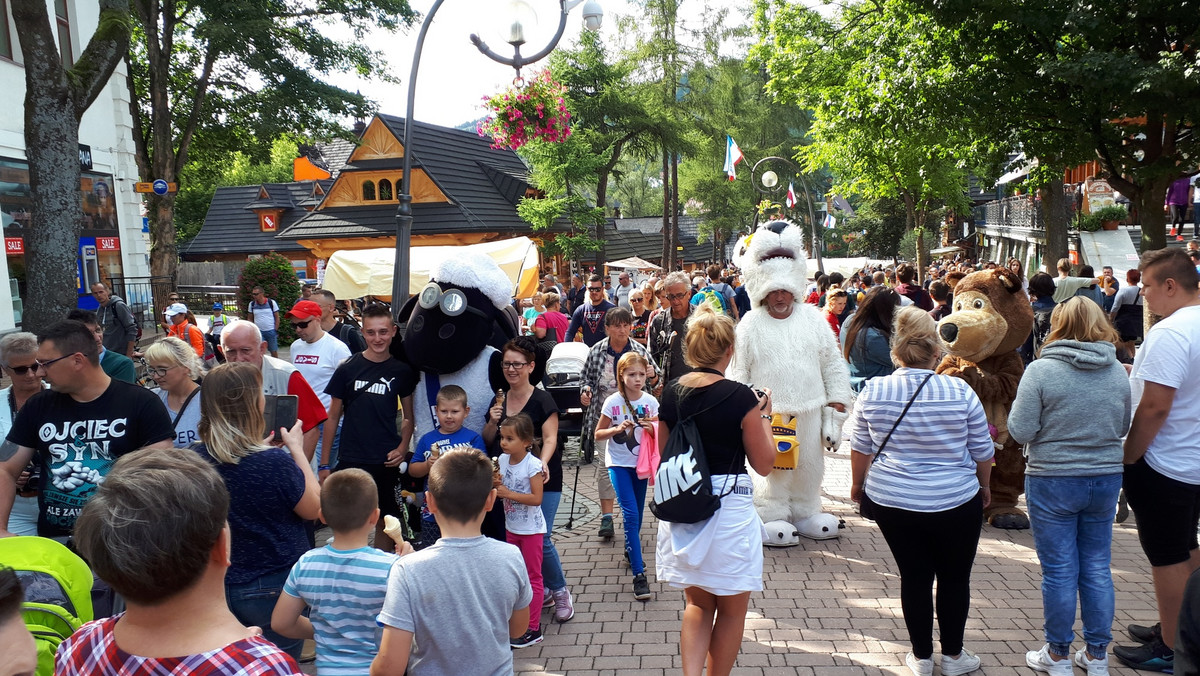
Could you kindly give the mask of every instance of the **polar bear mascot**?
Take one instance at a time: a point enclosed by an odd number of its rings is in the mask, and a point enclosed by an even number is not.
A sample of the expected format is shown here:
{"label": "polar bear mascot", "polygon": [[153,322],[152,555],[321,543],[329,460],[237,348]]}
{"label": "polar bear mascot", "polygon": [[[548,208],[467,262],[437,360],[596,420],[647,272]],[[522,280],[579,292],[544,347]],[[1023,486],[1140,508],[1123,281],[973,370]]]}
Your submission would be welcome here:
{"label": "polar bear mascot", "polygon": [[[736,245],[734,262],[741,270],[753,308],[737,326],[734,358],[729,370],[731,379],[771,391],[773,402],[772,426],[777,446],[775,467],[767,476],[755,476],[754,504],[768,531],[784,533],[794,527],[795,534],[817,540],[838,537],[839,518],[821,511],[824,448],[836,448],[841,439],[841,427],[852,400],[848,368],[827,321],[815,307],[802,301],[807,280],[803,230],[796,224],[780,220],[763,224]],[[794,544],[796,540],[784,538],[782,544]]]}

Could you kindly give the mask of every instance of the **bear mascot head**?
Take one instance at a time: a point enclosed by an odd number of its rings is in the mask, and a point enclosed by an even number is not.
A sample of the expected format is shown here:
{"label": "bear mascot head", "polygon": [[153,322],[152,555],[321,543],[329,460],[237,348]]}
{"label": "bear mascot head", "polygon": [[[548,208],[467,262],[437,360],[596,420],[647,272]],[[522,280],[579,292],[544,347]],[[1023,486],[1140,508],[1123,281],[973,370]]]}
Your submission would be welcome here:
{"label": "bear mascot head", "polygon": [[1033,327],[1033,314],[1030,302],[1017,275],[1005,267],[968,274],[954,288],[952,313],[939,322],[938,335],[949,353],[971,362],[978,363],[996,355],[1015,351],[1025,340]]}
{"label": "bear mascot head", "polygon": [[775,220],[758,226],[755,232],[742,238],[735,247],[733,262],[743,273],[743,281],[753,306],[759,306],[771,291],[780,290],[791,291],[797,303],[804,301],[807,282],[807,262],[804,247],[805,236],[801,227],[786,220]]}

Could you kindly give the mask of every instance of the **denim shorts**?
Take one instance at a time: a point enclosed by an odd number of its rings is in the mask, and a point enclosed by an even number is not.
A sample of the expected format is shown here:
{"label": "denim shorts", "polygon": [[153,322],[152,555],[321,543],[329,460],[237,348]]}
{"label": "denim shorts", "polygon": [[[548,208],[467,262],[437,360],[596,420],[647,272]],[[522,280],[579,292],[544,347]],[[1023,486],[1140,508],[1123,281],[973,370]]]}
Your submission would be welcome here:
{"label": "denim shorts", "polygon": [[278,333],[275,329],[271,330],[262,331],[262,338],[267,344],[268,350],[272,352],[278,352]]}

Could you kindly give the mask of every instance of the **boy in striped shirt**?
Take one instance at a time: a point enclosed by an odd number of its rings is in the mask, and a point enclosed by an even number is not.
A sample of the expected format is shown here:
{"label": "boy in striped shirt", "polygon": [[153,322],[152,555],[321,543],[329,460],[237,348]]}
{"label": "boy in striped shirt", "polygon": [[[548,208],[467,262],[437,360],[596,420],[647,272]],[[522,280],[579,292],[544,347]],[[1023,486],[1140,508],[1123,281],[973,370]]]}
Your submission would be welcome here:
{"label": "boy in striped shirt", "polygon": [[[383,607],[389,572],[398,555],[413,551],[407,543],[397,543],[397,555],[370,547],[368,538],[380,516],[376,486],[370,474],[360,469],[350,468],[331,474],[322,485],[320,518],[333,530],[333,542],[325,547],[306,552],[293,567],[273,612],[271,626],[274,631],[290,638],[311,638],[316,640],[316,667],[320,676],[360,676],[368,671],[378,649],[380,629],[374,620]],[[311,610],[308,618],[301,615],[306,606]]]}

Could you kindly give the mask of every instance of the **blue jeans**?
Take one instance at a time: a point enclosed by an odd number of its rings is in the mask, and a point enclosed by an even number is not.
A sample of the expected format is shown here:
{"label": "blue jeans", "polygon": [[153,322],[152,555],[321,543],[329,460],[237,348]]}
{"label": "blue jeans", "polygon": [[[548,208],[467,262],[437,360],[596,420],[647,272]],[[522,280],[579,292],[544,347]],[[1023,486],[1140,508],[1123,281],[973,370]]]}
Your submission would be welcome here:
{"label": "blue jeans", "polygon": [[638,478],[634,467],[609,467],[608,472],[622,512],[625,541],[625,550],[629,556],[631,570],[635,576],[643,573],[645,568],[641,549],[640,536],[648,480]]}
{"label": "blue jeans", "polygon": [[1111,630],[1115,609],[1115,595],[1111,572],[1112,521],[1122,481],[1122,474],[1072,477],[1054,476],[1026,476],[1026,496],[1036,550],[1041,563],[1045,637],[1052,654],[1065,657],[1070,655],[1077,594],[1084,626],[1083,636],[1090,656],[1104,658],[1107,644],[1112,640]]}
{"label": "blue jeans", "polygon": [[275,606],[290,571],[290,567],[281,571],[264,575],[253,581],[242,584],[226,584],[226,599],[229,607],[239,622],[246,626],[259,626],[263,631],[263,635],[296,660],[300,658],[304,640],[286,638],[274,632],[271,628],[271,617]]}
{"label": "blue jeans", "polygon": [[542,568],[545,590],[556,591],[567,587],[559,556],[552,539],[552,533],[555,519],[562,496],[562,492],[544,492],[541,505],[541,510],[547,525],[547,532],[544,537]]}
{"label": "blue jeans", "polygon": [[332,451],[329,453],[323,453],[324,425],[327,423],[321,423],[318,427],[318,435],[313,458],[314,472],[318,466],[324,466],[332,468],[337,466],[340,444],[340,440],[342,428],[342,420],[339,420],[338,426],[335,432]]}

